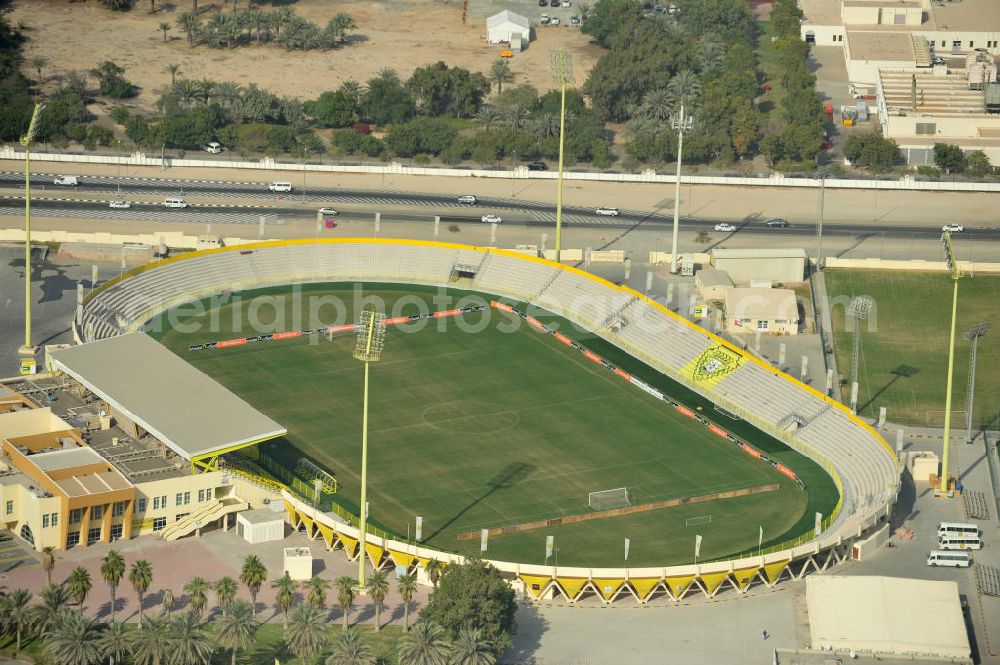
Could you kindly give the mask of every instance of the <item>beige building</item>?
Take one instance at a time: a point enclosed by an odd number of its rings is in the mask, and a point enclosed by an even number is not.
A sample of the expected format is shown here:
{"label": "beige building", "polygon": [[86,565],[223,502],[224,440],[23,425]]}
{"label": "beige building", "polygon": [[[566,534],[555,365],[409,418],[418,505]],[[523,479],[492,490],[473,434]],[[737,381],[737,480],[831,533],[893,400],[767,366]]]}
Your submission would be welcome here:
{"label": "beige building", "polygon": [[775,283],[789,284],[803,282],[805,278],[805,269],[807,258],[805,250],[801,249],[716,249],[711,252],[711,264],[713,268],[726,272],[734,284],[748,284],[752,281],[765,280]]}
{"label": "beige building", "polygon": [[799,325],[798,306],[794,291],[787,289],[749,288],[730,288],[725,289],[725,308],[726,330],[731,333],[797,334]]}
{"label": "beige building", "polygon": [[725,271],[706,267],[698,271],[695,276],[695,283],[703,299],[707,301],[720,301],[724,299],[725,295],[725,290],[732,287],[733,283],[729,276]]}

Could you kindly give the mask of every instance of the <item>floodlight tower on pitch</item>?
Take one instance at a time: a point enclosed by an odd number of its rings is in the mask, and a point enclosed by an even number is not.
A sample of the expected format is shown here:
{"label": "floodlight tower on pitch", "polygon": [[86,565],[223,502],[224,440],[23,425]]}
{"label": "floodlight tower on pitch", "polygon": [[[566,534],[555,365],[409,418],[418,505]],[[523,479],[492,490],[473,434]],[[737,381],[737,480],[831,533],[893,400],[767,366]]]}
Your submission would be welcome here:
{"label": "floodlight tower on pitch", "polygon": [[971,346],[969,377],[967,412],[967,444],[973,443],[972,423],[973,419],[974,395],[975,383],[976,361],[978,340],[986,335],[990,327],[991,323],[986,322],[973,325],[964,335],[965,340],[971,342]]}
{"label": "floodlight tower on pitch", "polygon": [[34,139],[38,128],[38,124],[45,109],[45,105],[38,102],[35,106],[28,130],[25,135],[21,137],[20,142],[25,149],[25,336],[24,343],[19,350],[19,354],[23,356],[34,356],[37,350],[31,340],[31,247],[30,224],[30,144]]}
{"label": "floodlight tower on pitch", "polygon": [[671,116],[670,121],[672,129],[678,131],[678,149],[676,171],[674,209],[673,216],[672,239],[671,267],[670,272],[676,274],[679,270],[678,244],[680,203],[683,144],[683,133],[692,129],[693,125],[693,118],[685,113],[685,105],[681,103],[677,114]]}
{"label": "floodlight tower on pitch", "polygon": [[563,187],[564,144],[566,108],[566,87],[568,83],[573,81],[573,66],[571,53],[564,49],[558,49],[551,52],[550,57],[550,69],[553,80],[561,86],[561,99],[558,173],[555,250],[557,264],[561,259],[561,234]]}
{"label": "floodlight tower on pitch", "polygon": [[847,308],[846,315],[854,320],[854,332],[852,366],[852,379],[850,404],[852,412],[856,412],[858,396],[859,366],[861,322],[868,319],[873,303],[871,298],[864,296],[857,296],[852,299]]}
{"label": "floodlight tower on pitch", "polygon": [[940,236],[945,252],[947,265],[953,284],[953,291],[946,390],[945,403],[945,415],[943,437],[942,469],[940,485],[936,495],[942,497],[948,497],[952,496],[949,486],[948,466],[949,458],[951,419],[951,408],[957,311],[958,289],[959,281],[962,275],[955,257],[952,245],[950,232],[946,231]]}
{"label": "floodlight tower on pitch", "polygon": [[369,364],[379,360],[385,344],[385,316],[371,308],[363,310],[357,329],[358,335],[353,357],[364,363],[363,419],[362,444],[361,487],[359,526],[359,571],[358,575],[359,587],[363,590],[366,585],[365,575],[367,551],[367,466],[368,432],[369,374]]}

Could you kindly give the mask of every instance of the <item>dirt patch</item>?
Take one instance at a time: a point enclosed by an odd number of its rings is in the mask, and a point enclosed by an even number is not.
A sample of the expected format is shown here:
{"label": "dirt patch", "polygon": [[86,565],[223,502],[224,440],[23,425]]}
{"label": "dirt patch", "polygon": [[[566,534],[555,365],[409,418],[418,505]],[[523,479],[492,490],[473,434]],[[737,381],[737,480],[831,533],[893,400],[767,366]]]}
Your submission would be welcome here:
{"label": "dirt patch", "polygon": [[[176,0],[169,8],[150,14],[145,0],[129,13],[107,11],[93,1],[68,3],[63,0],[19,0],[11,4],[10,19],[25,24],[28,39],[23,50],[24,74],[32,80],[39,78],[30,64],[35,55],[46,59],[42,72],[42,88],[52,89],[69,70],[87,71],[106,59],[126,68],[126,77],[142,89],[140,95],[127,103],[152,111],[158,96],[168,89],[171,78],[165,67],[170,64],[180,64],[182,77],[234,81],[243,85],[254,83],[278,95],[310,99],[350,78],[365,82],[386,66],[395,69],[405,80],[415,68],[439,61],[486,73],[502,47],[486,43],[486,20],[472,19],[464,25],[462,2],[446,4],[436,0],[396,0],[389,2],[330,2],[326,0],[300,0],[289,5],[302,17],[322,25],[338,12],[347,11],[358,23],[353,44],[331,51],[287,51],[273,44],[232,49],[190,48],[175,20],[191,6],[187,0]],[[581,85],[603,51],[575,28],[541,28],[527,50],[513,57],[514,84],[529,83],[543,92],[552,88],[548,62],[550,51],[563,46],[573,53],[576,82]],[[220,6],[203,1],[201,15],[204,21]],[[172,24],[166,44],[159,26],[162,21]]]}

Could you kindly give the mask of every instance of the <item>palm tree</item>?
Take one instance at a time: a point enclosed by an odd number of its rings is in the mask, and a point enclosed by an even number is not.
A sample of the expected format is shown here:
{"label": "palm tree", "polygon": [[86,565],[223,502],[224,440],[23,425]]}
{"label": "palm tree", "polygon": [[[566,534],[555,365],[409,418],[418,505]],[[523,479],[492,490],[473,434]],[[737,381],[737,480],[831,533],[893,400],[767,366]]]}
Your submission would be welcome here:
{"label": "palm tree", "polygon": [[371,575],[368,581],[367,590],[371,595],[375,608],[375,632],[379,632],[381,627],[381,611],[389,590],[389,585],[386,573],[379,571]]}
{"label": "palm tree", "polygon": [[138,627],[132,632],[130,653],[136,665],[163,665],[173,653],[173,646],[171,642],[171,627],[166,618],[162,616],[151,616],[141,618]]}
{"label": "palm tree", "polygon": [[246,586],[250,594],[252,607],[253,606],[256,613],[256,601],[257,595],[262,585],[267,579],[267,569],[261,561],[256,555],[247,555],[244,559],[242,569],[239,578],[242,583]]}
{"label": "palm tree", "polygon": [[508,106],[503,108],[502,112],[504,125],[511,129],[521,129],[528,118],[530,113],[523,103],[519,102],[515,102]]}
{"label": "palm tree", "polygon": [[21,649],[21,640],[24,629],[29,625],[31,616],[30,605],[32,598],[32,594],[26,590],[18,588],[2,597],[2,607],[5,623],[13,624],[16,634],[16,645],[14,655],[17,656]]}
{"label": "palm tree", "polygon": [[648,118],[659,123],[667,122],[674,110],[675,96],[671,90],[664,88],[649,90],[643,97],[641,102],[636,109],[636,114],[641,117]]}
{"label": "palm tree", "polygon": [[425,566],[425,570],[435,588],[436,588],[444,568],[444,564],[440,561],[435,559],[430,559]]}
{"label": "palm tree", "polygon": [[355,588],[358,582],[349,576],[341,576],[335,580],[334,585],[337,591],[338,603],[342,611],[343,623],[342,630],[347,630],[349,612],[354,602],[355,596]]}
{"label": "palm tree", "polygon": [[147,560],[140,559],[135,561],[131,567],[128,578],[130,582],[137,594],[139,603],[139,616],[141,621],[143,615],[143,604],[144,596],[152,581],[153,574],[151,566]]}
{"label": "palm tree", "polygon": [[341,83],[339,90],[349,95],[353,99],[356,104],[360,104],[365,92],[364,85],[355,80],[349,79]]}
{"label": "palm tree", "polygon": [[509,62],[505,59],[496,59],[492,64],[489,76],[490,83],[496,83],[498,96],[502,93],[502,88],[503,84],[512,81],[514,75],[510,68]]}
{"label": "palm tree", "polygon": [[490,131],[497,128],[502,118],[501,112],[494,106],[484,104],[479,109],[476,116],[476,120],[482,125],[485,130]]}
{"label": "palm tree", "polygon": [[198,96],[203,104],[207,104],[213,94],[216,85],[214,81],[207,79],[202,79],[196,82],[198,91]]}
{"label": "palm tree", "polygon": [[410,605],[417,590],[417,579],[415,573],[409,573],[397,578],[397,589],[403,601],[404,607],[404,632],[409,632],[409,615]]}
{"label": "palm tree", "polygon": [[310,657],[321,652],[328,640],[325,618],[320,609],[308,604],[299,604],[292,613],[291,620],[285,631],[285,640],[291,651],[306,663]]}
{"label": "palm tree", "polygon": [[308,602],[313,605],[321,609],[325,607],[326,599],[328,590],[331,584],[329,580],[317,576],[303,582],[302,586],[308,590]]}
{"label": "palm tree", "polygon": [[260,626],[256,621],[254,608],[247,602],[241,599],[233,602],[230,606],[228,614],[225,614],[215,622],[216,638],[220,646],[231,651],[231,665],[236,665],[236,659],[238,651],[254,643]]}
{"label": "palm tree", "polygon": [[492,650],[492,645],[484,636],[480,628],[462,628],[452,645],[450,665],[494,665],[496,657]]}
{"label": "palm tree", "polygon": [[171,63],[166,67],[165,71],[171,75],[171,90],[176,83],[176,75],[181,72],[181,66],[175,63]]}
{"label": "palm tree", "polygon": [[170,23],[166,22],[160,22],[158,27],[163,33],[163,40],[165,44],[167,41],[167,33],[172,27]]}
{"label": "palm tree", "polygon": [[713,71],[720,66],[723,60],[726,50],[725,44],[718,36],[713,33],[708,33],[700,39],[698,46],[701,70],[703,72]]}
{"label": "palm tree", "polygon": [[117,588],[125,572],[126,565],[124,560],[117,550],[111,549],[103,559],[100,570],[103,580],[110,586],[111,592],[111,621],[114,621],[116,601],[116,594]]}
{"label": "palm tree", "polygon": [[192,610],[181,614],[175,619],[169,621],[169,626],[171,654],[170,661],[171,665],[200,665],[208,662],[214,650],[213,644],[205,625],[198,614]]}
{"label": "palm tree", "polygon": [[195,10],[191,12],[186,12],[180,15],[177,19],[176,24],[186,35],[190,46],[194,46],[194,39],[200,29],[200,20]]}
{"label": "palm tree", "polygon": [[213,587],[217,597],[217,604],[222,610],[224,616],[227,612],[227,608],[234,600],[238,587],[236,582],[230,576],[225,576],[217,581]]}
{"label": "palm tree", "polygon": [[42,69],[47,63],[46,59],[40,56],[36,56],[31,59],[31,64],[36,70],[37,75],[40,82],[42,76]]}
{"label": "palm tree", "polygon": [[163,610],[167,615],[169,619],[172,614],[172,610],[174,609],[175,599],[172,589],[164,589],[162,604]]}
{"label": "palm tree", "polygon": [[189,581],[183,588],[183,589],[189,600],[192,609],[201,615],[203,612],[208,600],[207,593],[213,587],[203,578],[199,576]]}
{"label": "palm tree", "polygon": [[701,84],[696,74],[690,69],[680,70],[667,84],[667,89],[671,96],[675,105],[679,106],[683,104],[688,107],[692,107],[700,94],[701,90]]}
{"label": "palm tree", "polygon": [[294,603],[294,596],[298,585],[286,572],[283,576],[275,580],[271,583],[271,587],[276,590],[275,599],[275,603],[283,614],[283,627],[287,629],[288,621],[288,614]]}
{"label": "palm tree", "polygon": [[79,608],[82,611],[83,604],[92,587],[91,577],[88,570],[81,566],[77,566],[70,574],[67,580],[67,585],[72,596],[77,600]]}
{"label": "palm tree", "polygon": [[42,603],[31,608],[29,614],[33,631],[40,637],[46,634],[57,622],[60,617],[66,610],[72,600],[71,594],[68,588],[62,585],[55,585],[51,584],[44,587],[39,593]]}
{"label": "palm tree", "polygon": [[109,658],[110,665],[114,665],[117,662],[123,662],[130,651],[131,643],[131,633],[127,628],[126,624],[112,621],[98,639],[97,644],[103,658]]}
{"label": "palm tree", "polygon": [[325,661],[325,665],[376,665],[377,659],[371,649],[361,638],[360,634],[354,629],[349,629],[340,635],[334,644],[331,655]]}
{"label": "palm tree", "polygon": [[[559,136],[560,128],[560,119],[558,114],[554,113],[540,113],[534,118],[530,118],[525,122],[525,126],[537,140],[543,140],[547,138],[554,138]],[[567,121],[569,114],[567,113]]]}
{"label": "palm tree", "polygon": [[47,585],[51,585],[52,583],[51,575],[55,565],[54,547],[50,546],[45,546],[42,551],[42,566],[46,574]]}
{"label": "palm tree", "polygon": [[400,665],[447,665],[450,654],[450,648],[444,629],[432,622],[426,621],[421,621],[414,626],[414,630],[403,635],[398,643],[397,649]]}
{"label": "palm tree", "polygon": [[375,76],[379,80],[390,83],[399,83],[400,81],[398,74],[395,69],[387,67],[380,69]]}
{"label": "palm tree", "polygon": [[96,665],[101,662],[102,656],[98,643],[98,639],[101,632],[98,622],[94,619],[88,618],[76,611],[65,611],[51,628],[45,638],[43,652],[48,661],[65,665]]}

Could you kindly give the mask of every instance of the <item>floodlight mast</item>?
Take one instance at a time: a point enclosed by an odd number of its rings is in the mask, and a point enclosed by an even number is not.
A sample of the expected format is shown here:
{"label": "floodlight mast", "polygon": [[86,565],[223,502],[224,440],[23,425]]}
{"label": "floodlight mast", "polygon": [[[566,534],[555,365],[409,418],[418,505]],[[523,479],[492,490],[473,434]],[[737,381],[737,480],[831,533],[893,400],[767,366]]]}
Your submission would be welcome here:
{"label": "floodlight mast", "polygon": [[873,305],[873,300],[866,296],[857,296],[852,299],[847,308],[846,315],[854,320],[854,332],[852,364],[851,409],[856,412],[858,391],[861,321],[867,320]]}
{"label": "floodlight mast", "polygon": [[557,203],[556,218],[555,259],[558,264],[561,260],[561,234],[563,190],[564,156],[565,121],[566,111],[566,85],[574,80],[572,56],[566,49],[561,48],[550,52],[550,70],[553,80],[560,85],[561,93],[558,175],[557,184]]}
{"label": "floodlight mast", "polygon": [[692,129],[693,125],[693,118],[685,113],[685,105],[681,103],[677,114],[671,116],[670,120],[672,128],[678,131],[678,148],[675,183],[675,193],[673,217],[671,263],[670,272],[676,274],[679,270],[678,244],[679,228],[679,220],[683,147],[683,133]]}
{"label": "floodlight mast", "polygon": [[385,316],[371,308],[367,308],[362,312],[357,331],[358,335],[353,357],[364,363],[363,419],[362,438],[361,491],[359,514],[359,568],[358,579],[360,589],[364,590],[366,586],[367,530],[367,466],[368,432],[369,374],[369,364],[379,360],[385,343]]}
{"label": "floodlight mast", "polygon": [[46,107],[41,103],[36,103],[26,134],[20,138],[20,142],[25,150],[25,336],[24,343],[19,350],[19,355],[26,356],[33,356],[37,350],[31,340],[31,246],[30,223],[30,146],[38,130],[38,125]]}
{"label": "floodlight mast", "polygon": [[973,443],[974,439],[972,428],[973,424],[973,416],[976,364],[978,340],[986,335],[991,325],[989,322],[983,322],[972,326],[963,336],[965,340],[971,342],[969,378],[967,410],[967,438],[966,442],[969,444]]}
{"label": "floodlight mast", "polygon": [[953,291],[947,376],[946,385],[942,464],[940,483],[936,496],[951,496],[948,471],[950,442],[952,389],[953,381],[955,340],[957,313],[958,287],[962,274],[956,261],[949,231],[945,231],[941,237],[947,265],[953,284]]}

